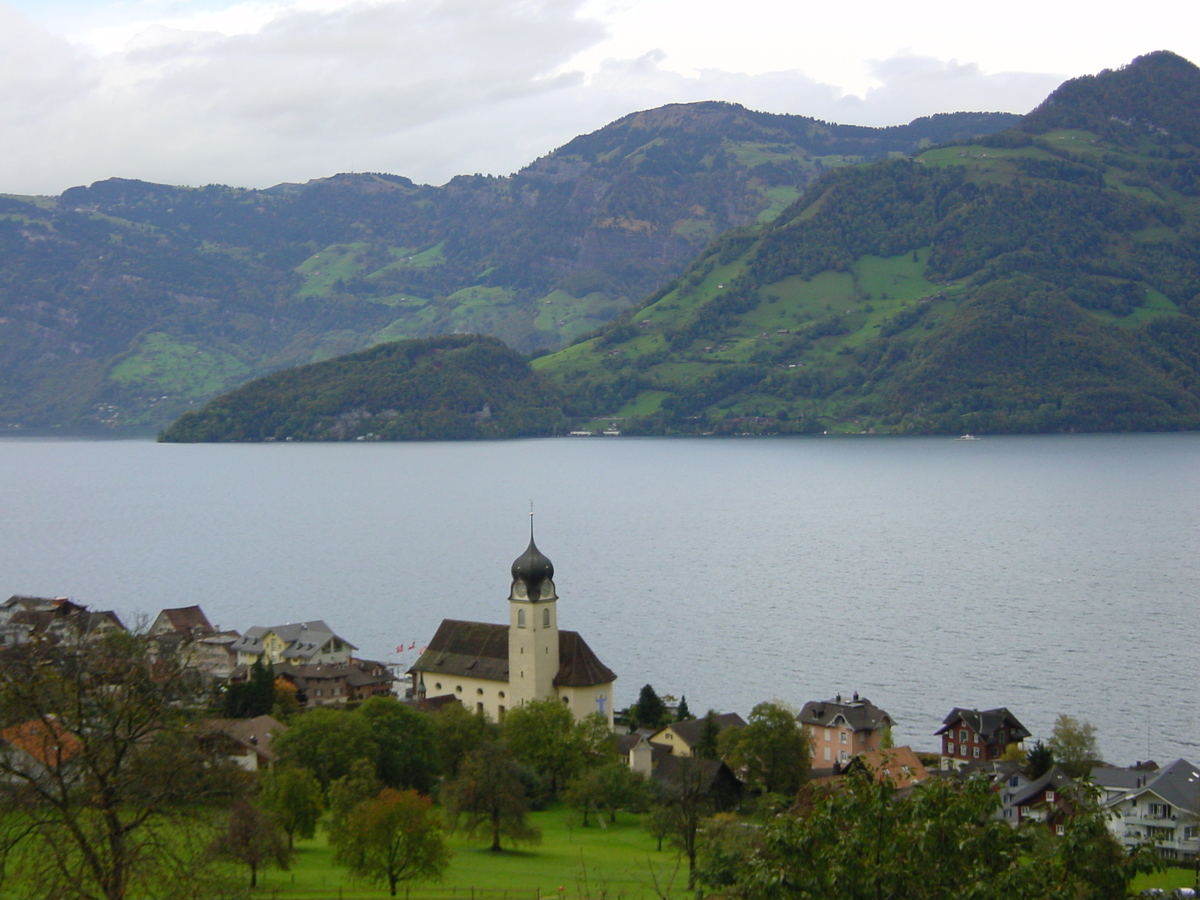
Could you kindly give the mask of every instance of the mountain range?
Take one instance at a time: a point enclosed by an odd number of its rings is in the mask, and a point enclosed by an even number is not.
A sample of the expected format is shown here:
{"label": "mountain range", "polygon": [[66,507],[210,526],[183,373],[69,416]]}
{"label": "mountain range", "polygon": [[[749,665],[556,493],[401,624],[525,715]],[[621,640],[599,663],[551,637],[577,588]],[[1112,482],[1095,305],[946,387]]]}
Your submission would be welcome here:
{"label": "mountain range", "polygon": [[[1026,117],[960,112],[886,129],[841,126],[718,103],[677,105],[636,113],[574,140],[510,177],[461,176],[437,188],[392,175],[348,175],[257,191],[215,186],[188,189],[111,179],[52,198],[0,198],[0,418],[9,425],[162,424],[189,407],[265,373],[404,338],[482,331],[531,356],[532,365],[479,338],[413,344],[275,376],[223,397],[167,433],[173,439],[436,437],[443,412],[447,437],[616,429],[636,433],[871,431],[908,432],[1139,430],[1200,426],[1200,69],[1162,50],[1116,69],[1066,82]],[[283,406],[255,428],[246,416],[264,417],[266,400]],[[435,374],[455,384],[454,391],[427,390]],[[499,367],[493,380],[480,374],[487,359]]]}
{"label": "mountain range", "polygon": [[676,105],[631,114],[592,134],[580,136],[509,177],[463,175],[442,186],[419,185],[397,174],[346,174],[258,191],[217,185],[189,188],[114,179],[68,190],[58,197],[0,196],[0,423],[7,426],[161,425],[215,395],[270,371],[329,358],[396,338],[472,332],[494,334],[518,350],[556,349],[610,321],[679,274],[712,240],[730,228],[769,221],[827,170],[913,152],[947,140],[998,131],[1016,121],[1015,115],[983,113],[941,114],[889,129],[836,125],[804,117],[755,112],[733,104],[712,102]]}

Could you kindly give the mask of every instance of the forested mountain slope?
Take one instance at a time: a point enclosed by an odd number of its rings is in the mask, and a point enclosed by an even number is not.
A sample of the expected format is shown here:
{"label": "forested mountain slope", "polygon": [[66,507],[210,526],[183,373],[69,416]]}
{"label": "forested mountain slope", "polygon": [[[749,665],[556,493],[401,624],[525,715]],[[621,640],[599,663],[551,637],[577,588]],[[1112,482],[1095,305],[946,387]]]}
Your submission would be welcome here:
{"label": "forested mountain slope", "polygon": [[1067,82],[1011,131],[925,151],[914,158],[830,171],[768,225],[724,234],[679,278],[599,334],[534,363],[571,392],[568,413],[628,431],[659,432],[865,430],[915,432],[1138,430],[1200,428],[1200,69],[1176,55],[1159,51],[1120,69]]}
{"label": "forested mountain slope", "polygon": [[400,440],[498,438],[565,433],[567,424],[558,390],[530,370],[527,360],[494,337],[475,335],[449,335],[431,338],[390,342],[332,360],[289,369],[257,379],[207,404],[201,411],[184,414],[161,437],[170,442],[310,440]]}
{"label": "forested mountain slope", "polygon": [[461,176],[440,187],[416,184],[401,176],[357,173],[256,191],[220,186],[182,188],[115,179],[68,190],[59,198],[0,197],[0,425],[161,424],[207,398],[271,370],[335,356],[385,340],[459,332],[493,333],[517,349],[556,348],[605,323],[678,274],[712,239],[729,228],[769,220],[827,169],[917,150],[954,137],[995,132],[1017,119],[1003,114],[952,113],[885,129],[833,125],[802,117],[756,113],[730,103],[696,103],[638,112],[569,143],[510,177]]}

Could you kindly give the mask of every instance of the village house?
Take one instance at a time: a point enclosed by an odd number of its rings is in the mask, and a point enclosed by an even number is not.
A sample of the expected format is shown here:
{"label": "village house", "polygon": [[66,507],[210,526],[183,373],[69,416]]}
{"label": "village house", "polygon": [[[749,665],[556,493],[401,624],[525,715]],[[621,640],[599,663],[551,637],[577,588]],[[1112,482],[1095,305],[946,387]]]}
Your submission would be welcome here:
{"label": "village house", "polygon": [[0,604],[0,648],[22,644],[36,638],[52,640],[67,644],[93,639],[115,630],[122,631],[126,630],[114,611],[93,611],[64,597],[40,598],[17,595]]}
{"label": "village house", "polygon": [[1006,814],[1003,819],[1015,828],[1030,822],[1041,822],[1058,835],[1064,834],[1066,820],[1076,813],[1077,806],[1074,795],[1075,783],[1061,768],[1054,766],[1040,777],[1017,789],[1004,792],[1002,809]]}
{"label": "village house", "polygon": [[28,720],[0,730],[0,754],[3,758],[3,763],[0,767],[12,780],[37,783],[44,779],[61,780],[65,768],[83,748],[79,738],[52,718]]}
{"label": "village house", "polygon": [[212,719],[203,724],[200,735],[201,743],[215,749],[247,771],[253,772],[268,768],[276,761],[277,755],[272,752],[270,745],[275,736],[287,730],[287,726],[269,715],[261,715],[248,719]]}
{"label": "village house", "polygon": [[216,631],[199,606],[162,610],[151,625],[149,635],[155,642],[160,654],[175,654],[186,668],[195,669],[211,679],[225,680],[229,677],[237,664],[237,655],[232,646],[241,638],[237,631]]}
{"label": "village house", "polygon": [[844,700],[839,693],[833,700],[806,702],[797,718],[809,735],[815,764],[823,766],[842,765],[860,754],[880,749],[884,732],[894,724],[889,714],[855,692],[850,700]]}
{"label": "village house", "polygon": [[876,749],[867,751],[853,758],[850,765],[861,765],[879,781],[890,781],[897,790],[907,789],[928,779],[929,774],[924,765],[910,747],[906,745],[887,749]]}
{"label": "village house", "polygon": [[995,760],[1002,756],[1009,745],[1014,744],[1020,747],[1025,739],[1031,734],[1005,707],[981,711],[973,709],[955,708],[943,721],[943,726],[935,734],[942,736],[941,763],[944,768],[957,768],[966,763]]}
{"label": "village house", "polygon": [[237,664],[249,666],[258,661],[273,664],[288,663],[296,665],[333,664],[347,663],[356,647],[338,636],[321,620],[269,627],[253,626],[231,645],[237,656]]}
{"label": "village house", "polygon": [[1200,848],[1200,768],[1182,758],[1161,769],[1097,767],[1091,770],[1092,781],[1104,792],[1103,807],[1109,814],[1109,829],[1125,847],[1130,848],[1141,842],[1154,842],[1160,854],[1171,860],[1195,862]]}
{"label": "village house", "polygon": [[303,707],[334,706],[362,700],[372,696],[392,696],[395,680],[389,667],[381,662],[353,658],[344,663],[295,666],[285,663],[273,667],[276,676],[290,682],[296,689],[296,701]]}
{"label": "village house", "polygon": [[[696,747],[703,741],[706,718],[701,718],[672,723],[659,729],[648,736],[648,741],[652,744],[667,747],[671,755],[686,757],[695,756]],[[738,713],[725,713],[715,716],[718,734],[730,727],[743,727],[747,724]]]}
{"label": "village house", "polygon": [[553,563],[538,550],[532,536],[526,551],[512,563],[508,625],[444,619],[425,650],[410,669],[413,697],[419,702],[441,695],[453,695],[468,708],[501,723],[508,709],[536,700],[554,699],[563,703],[578,720],[598,711],[613,727],[613,684],[617,676],[601,662],[579,633],[559,629]]}

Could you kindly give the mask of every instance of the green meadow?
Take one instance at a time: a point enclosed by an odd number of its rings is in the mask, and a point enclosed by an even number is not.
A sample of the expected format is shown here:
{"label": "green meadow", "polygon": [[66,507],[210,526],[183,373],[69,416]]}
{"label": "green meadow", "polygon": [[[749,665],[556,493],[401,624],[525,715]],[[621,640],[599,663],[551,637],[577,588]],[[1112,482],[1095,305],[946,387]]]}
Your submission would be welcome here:
{"label": "green meadow", "polygon": [[[560,897],[612,900],[668,900],[686,895],[686,862],[681,863],[674,849],[657,850],[655,840],[641,828],[638,816],[619,812],[616,823],[598,824],[594,814],[587,829],[580,825],[581,814],[559,806],[531,815],[530,821],[543,831],[542,844],[493,854],[486,840],[470,842],[455,833],[448,839],[455,852],[443,881],[413,884],[406,895],[412,900],[527,900]],[[259,873],[259,886],[252,896],[280,900],[364,900],[389,897],[387,890],[354,881],[346,868],[335,864],[323,834],[311,841],[298,841],[290,871],[272,869]],[[249,875],[245,866],[229,868],[232,873]]]}

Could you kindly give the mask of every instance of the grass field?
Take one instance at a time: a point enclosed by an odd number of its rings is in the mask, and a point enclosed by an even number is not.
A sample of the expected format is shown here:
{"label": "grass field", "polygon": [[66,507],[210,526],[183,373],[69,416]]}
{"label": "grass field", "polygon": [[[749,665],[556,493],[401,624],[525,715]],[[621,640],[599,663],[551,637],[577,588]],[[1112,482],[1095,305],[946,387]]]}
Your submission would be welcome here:
{"label": "grass field", "polygon": [[[409,892],[409,900],[532,900],[555,897],[601,900],[655,900],[663,895],[672,898],[685,896],[686,864],[680,865],[674,850],[657,851],[654,839],[641,828],[637,816],[621,813],[616,823],[599,828],[593,815],[590,827],[581,828],[579,814],[560,807],[532,815],[531,820],[544,832],[541,845],[496,854],[486,849],[487,841],[468,842],[456,834],[449,840],[455,852],[445,878],[440,882],[414,885]],[[389,896],[386,891],[354,882],[344,867],[335,865],[323,835],[312,841],[299,841],[290,871],[270,870],[259,874],[259,886],[253,896],[282,900],[372,900]]]}

